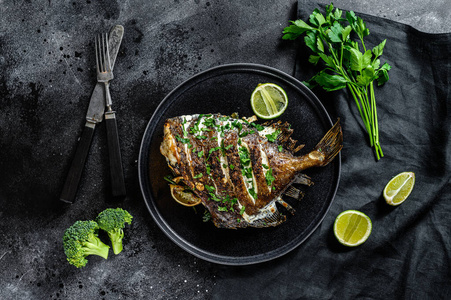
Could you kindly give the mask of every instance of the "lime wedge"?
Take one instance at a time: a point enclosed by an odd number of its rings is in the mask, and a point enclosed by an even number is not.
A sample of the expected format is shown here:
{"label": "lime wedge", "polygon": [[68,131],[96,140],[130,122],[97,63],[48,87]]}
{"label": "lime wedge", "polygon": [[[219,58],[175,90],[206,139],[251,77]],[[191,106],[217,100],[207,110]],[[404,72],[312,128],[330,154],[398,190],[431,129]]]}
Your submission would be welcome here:
{"label": "lime wedge", "polygon": [[348,210],[339,214],[336,219],[334,223],[334,233],[339,242],[344,245],[352,247],[360,245],[366,241],[370,234],[372,229],[372,224],[370,218],[362,212],[355,210]]}
{"label": "lime wedge", "polygon": [[399,205],[405,201],[410,194],[414,186],[415,180],[415,174],[412,172],[402,172],[391,179],[384,188],[383,195],[386,201],[390,205],[395,206]]}
{"label": "lime wedge", "polygon": [[254,112],[259,118],[266,119],[273,119],[278,117],[286,110],[288,103],[288,98],[286,92],[279,86],[275,84],[271,83],[265,83],[261,84],[258,84],[251,96],[251,105]]}

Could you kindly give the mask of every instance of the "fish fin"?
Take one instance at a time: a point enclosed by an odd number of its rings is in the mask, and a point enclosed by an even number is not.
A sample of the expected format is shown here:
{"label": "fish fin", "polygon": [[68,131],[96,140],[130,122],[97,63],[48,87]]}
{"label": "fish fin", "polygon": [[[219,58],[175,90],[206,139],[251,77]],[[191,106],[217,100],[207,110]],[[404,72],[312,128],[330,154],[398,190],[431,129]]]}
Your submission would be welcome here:
{"label": "fish fin", "polygon": [[321,166],[325,166],[334,159],[337,154],[339,153],[343,146],[343,138],[342,129],[340,123],[340,119],[338,119],[334,126],[330,129],[315,147],[313,152],[317,152],[317,153],[321,158]]}
{"label": "fish fin", "polygon": [[314,184],[310,177],[304,174],[300,173],[295,178],[294,183],[302,184],[305,185],[310,186]]}
{"label": "fish fin", "polygon": [[[273,202],[270,206],[270,211],[264,213],[264,215],[253,221],[249,223],[249,226],[257,228],[261,228],[273,226],[276,226],[286,221],[286,216],[280,213],[277,207],[275,202]],[[276,200],[277,202],[280,200]]]}
{"label": "fish fin", "polygon": [[293,215],[295,214],[295,209],[281,198],[278,198],[276,201],[284,207]]}
{"label": "fish fin", "polygon": [[286,191],[285,189],[284,195],[300,200],[304,195],[305,194],[298,189],[292,186],[290,186]]}

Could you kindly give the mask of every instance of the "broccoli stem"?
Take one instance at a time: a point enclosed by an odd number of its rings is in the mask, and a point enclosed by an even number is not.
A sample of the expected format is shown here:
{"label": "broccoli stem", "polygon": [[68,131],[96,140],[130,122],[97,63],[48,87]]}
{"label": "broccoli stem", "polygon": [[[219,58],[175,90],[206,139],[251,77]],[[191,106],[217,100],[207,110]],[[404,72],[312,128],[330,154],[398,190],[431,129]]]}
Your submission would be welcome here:
{"label": "broccoli stem", "polygon": [[108,232],[108,234],[112,243],[112,245],[113,251],[115,255],[119,254],[123,249],[123,245],[122,240],[124,236],[124,233],[122,228],[118,229]]}
{"label": "broccoli stem", "polygon": [[109,248],[111,248],[102,242],[101,242],[99,238],[95,237],[90,239],[90,242],[83,242],[84,250],[86,255],[97,255],[102,257],[106,260],[108,258]]}

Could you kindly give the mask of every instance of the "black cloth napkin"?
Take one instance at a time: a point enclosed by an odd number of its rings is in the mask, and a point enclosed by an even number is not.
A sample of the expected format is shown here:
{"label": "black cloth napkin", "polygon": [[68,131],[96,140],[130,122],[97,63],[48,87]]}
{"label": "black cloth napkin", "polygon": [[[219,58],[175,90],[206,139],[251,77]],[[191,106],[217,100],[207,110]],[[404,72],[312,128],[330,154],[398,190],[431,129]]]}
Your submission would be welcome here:
{"label": "black cloth napkin", "polygon": [[[252,266],[236,267],[223,267],[214,292],[214,299],[408,299],[450,299],[451,295],[451,97],[449,84],[451,80],[451,34],[426,34],[406,25],[372,16],[356,13],[362,17],[370,31],[366,47],[373,47],[383,40],[388,39],[380,62],[388,62],[392,67],[389,81],[382,87],[375,89],[379,120],[380,140],[385,156],[378,163],[368,142],[364,128],[353,99],[345,91],[331,92],[314,90],[333,118],[341,118],[344,134],[344,147],[342,151],[342,173],[338,192],[329,212],[322,223],[309,239],[291,253],[273,261]],[[333,234],[332,228],[334,220],[339,213],[348,209],[360,210],[369,216],[373,224],[372,234],[364,244],[355,248],[340,246]],[[383,187],[393,176],[404,171],[413,171],[416,175],[415,187],[408,200],[396,208],[387,205],[382,196]],[[309,51],[303,44],[302,39],[297,39],[299,49],[294,77],[306,81],[316,71],[308,61]],[[316,7],[324,12],[324,5],[313,2],[298,1],[298,18],[307,21],[310,14]]]}

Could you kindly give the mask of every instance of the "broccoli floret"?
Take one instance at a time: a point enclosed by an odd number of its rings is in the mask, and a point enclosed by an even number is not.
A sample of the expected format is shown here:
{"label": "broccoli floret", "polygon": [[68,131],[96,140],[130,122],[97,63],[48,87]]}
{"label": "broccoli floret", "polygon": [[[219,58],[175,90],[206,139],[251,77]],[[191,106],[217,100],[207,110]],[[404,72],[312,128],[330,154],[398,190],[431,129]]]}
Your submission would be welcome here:
{"label": "broccoli floret", "polygon": [[89,255],[97,255],[107,259],[110,246],[105,245],[98,237],[97,234],[99,227],[95,221],[77,221],[65,231],[63,238],[63,243],[64,251],[67,257],[68,262],[78,268],[84,267],[88,261],[85,257]]}
{"label": "broccoli floret", "polygon": [[131,224],[132,217],[127,211],[120,208],[113,209],[109,208],[102,212],[97,216],[96,220],[100,228],[108,233],[108,235],[112,243],[113,252],[117,255],[123,250],[122,240],[124,236],[123,228],[125,227],[125,223]]}

